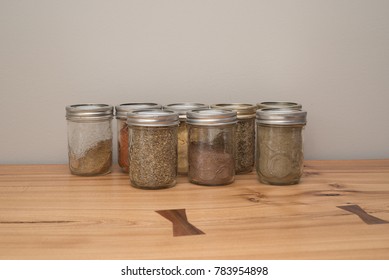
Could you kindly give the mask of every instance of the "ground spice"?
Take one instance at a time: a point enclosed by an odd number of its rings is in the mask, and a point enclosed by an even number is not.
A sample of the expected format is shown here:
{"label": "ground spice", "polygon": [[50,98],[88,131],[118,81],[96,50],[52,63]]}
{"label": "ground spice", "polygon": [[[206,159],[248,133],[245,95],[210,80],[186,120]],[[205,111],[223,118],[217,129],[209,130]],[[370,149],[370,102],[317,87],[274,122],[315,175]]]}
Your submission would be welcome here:
{"label": "ground spice", "polygon": [[69,165],[71,173],[77,175],[89,176],[98,175],[102,175],[110,172],[112,163],[112,139],[102,141],[98,142],[93,146],[87,150],[82,156],[78,156],[71,152],[70,151],[69,158]]}
{"label": "ground spice", "polygon": [[162,108],[162,105],[156,103],[134,102],[132,103],[123,103],[115,106],[117,123],[117,145],[118,159],[118,163],[121,168],[122,172],[129,173],[128,164],[128,126],[126,122],[127,120],[127,114],[135,110],[152,109],[158,109]]}
{"label": "ground spice", "polygon": [[237,113],[231,110],[215,109],[202,109],[200,110],[193,110],[187,113],[187,121],[189,129],[188,134],[189,141],[188,154],[189,169],[188,173],[189,181],[196,184],[212,186],[229,184],[233,182],[235,178],[235,159],[234,132],[236,124],[236,119]]}
{"label": "ground spice", "polygon": [[178,132],[178,174],[187,174],[188,172],[188,130],[187,125],[185,121],[181,121],[179,125]]}
{"label": "ground spice", "polygon": [[179,116],[180,123],[179,121],[178,136],[178,174],[183,175],[188,175],[188,137],[187,114],[189,111],[201,109],[207,109],[210,107],[202,103],[185,102],[183,103],[174,103],[163,106],[163,110],[170,110],[177,113]]}
{"label": "ground spice", "polygon": [[126,122],[121,120],[120,125],[121,125],[118,136],[118,163],[120,167],[121,167],[123,171],[128,173],[129,169],[128,150],[128,126]]}
{"label": "ground spice", "polygon": [[259,126],[258,157],[257,171],[261,181],[268,184],[284,185],[295,184],[299,182],[303,169],[303,156],[301,126],[295,127]]}
{"label": "ground spice", "polygon": [[204,185],[222,185],[231,183],[234,179],[235,170],[234,169],[234,158],[233,154],[225,152],[219,145],[214,145],[210,146],[204,143],[197,143],[193,142],[189,144],[189,175],[192,183]]}
{"label": "ground spice", "polygon": [[105,104],[91,104],[78,104],[66,106],[66,114],[68,133],[68,146],[69,168],[71,173],[80,176],[90,176],[107,174],[111,171],[112,163],[112,128],[111,124],[113,115],[113,106]]}
{"label": "ground spice", "polygon": [[299,183],[303,170],[303,138],[302,133],[303,129],[306,124],[306,118],[307,112],[301,110],[277,108],[265,108],[257,110],[256,114],[257,132],[257,140],[256,169],[259,179],[262,183],[276,185],[290,185]]}
{"label": "ground spice", "polygon": [[135,187],[149,189],[157,189],[169,187],[174,185],[176,181],[177,171],[177,129],[176,125],[171,127],[130,127],[129,132],[129,175],[131,184]]}

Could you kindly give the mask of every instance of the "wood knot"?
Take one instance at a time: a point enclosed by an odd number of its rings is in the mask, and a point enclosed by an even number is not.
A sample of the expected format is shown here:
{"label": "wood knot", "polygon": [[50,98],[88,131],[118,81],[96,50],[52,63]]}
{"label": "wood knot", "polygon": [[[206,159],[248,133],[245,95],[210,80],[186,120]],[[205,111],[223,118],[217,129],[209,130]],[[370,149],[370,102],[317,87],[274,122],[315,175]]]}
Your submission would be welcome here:
{"label": "wood knot", "polygon": [[255,193],[248,194],[248,198],[247,199],[251,202],[258,203],[263,199],[267,197],[263,194],[259,192],[253,192]]}
{"label": "wood knot", "polygon": [[329,196],[327,197],[335,196],[339,196],[342,194],[331,192],[316,192],[315,195],[318,196]]}
{"label": "wood knot", "polygon": [[345,186],[337,183],[336,182],[334,183],[330,183],[329,186],[330,186],[337,189],[341,189],[345,188]]}
{"label": "wood knot", "polygon": [[259,203],[260,200],[254,197],[249,197],[248,199],[250,202]]}
{"label": "wood knot", "polygon": [[249,193],[244,193],[236,195],[237,196],[241,197],[248,200],[249,201],[254,203],[258,203],[262,200],[266,198],[267,197],[263,194],[259,192],[247,192]]}

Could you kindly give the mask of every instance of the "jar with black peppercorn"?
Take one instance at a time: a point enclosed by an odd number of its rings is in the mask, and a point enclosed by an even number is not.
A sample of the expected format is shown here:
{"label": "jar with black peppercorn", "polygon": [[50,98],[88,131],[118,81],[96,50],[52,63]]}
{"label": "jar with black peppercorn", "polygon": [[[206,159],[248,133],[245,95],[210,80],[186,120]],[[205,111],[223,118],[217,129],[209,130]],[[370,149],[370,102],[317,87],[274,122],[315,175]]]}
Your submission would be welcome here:
{"label": "jar with black peppercorn", "polygon": [[179,114],[179,118],[180,122],[178,130],[178,174],[185,175],[188,173],[188,130],[186,121],[187,117],[187,112],[196,109],[206,109],[210,106],[200,103],[174,103],[163,106],[164,110],[171,110]]}
{"label": "jar with black peppercorn", "polygon": [[235,168],[236,174],[250,173],[253,169],[255,158],[255,119],[257,106],[253,104],[237,103],[227,103],[225,104],[215,104],[211,105],[212,108],[229,109],[237,112],[237,122],[235,134],[235,145],[236,155]]}
{"label": "jar with black peppercorn", "polygon": [[303,170],[303,142],[302,131],[306,124],[306,118],[307,112],[301,110],[285,109],[261,109],[256,111],[257,135],[256,169],[259,179],[262,183],[274,185],[290,185],[299,183]]}
{"label": "jar with black peppercorn", "polygon": [[177,132],[179,121],[178,114],[172,111],[154,109],[152,110],[136,110],[128,113],[127,118],[129,142],[128,148],[129,160],[129,177],[131,185],[138,188],[147,189],[159,189],[171,187],[176,184],[177,168]]}
{"label": "jar with black peppercorn", "polygon": [[68,146],[69,168],[72,174],[83,176],[88,176],[103,175],[111,172],[112,164],[112,128],[113,106],[105,104],[78,104],[66,106],[67,131],[68,137]]}
{"label": "jar with black peppercorn", "polygon": [[234,136],[237,119],[237,113],[231,110],[213,109],[203,109],[201,110],[192,110],[187,113],[188,135],[189,142],[188,153],[188,158],[189,166],[188,173],[189,181],[195,184],[212,186],[229,184],[235,181],[235,153]]}
{"label": "jar with black peppercorn", "polygon": [[155,103],[145,103],[137,102],[135,103],[125,103],[115,106],[116,115],[117,123],[117,143],[118,159],[118,163],[122,171],[128,173],[128,135],[127,116],[128,112],[135,110],[148,109],[161,109],[162,105]]}

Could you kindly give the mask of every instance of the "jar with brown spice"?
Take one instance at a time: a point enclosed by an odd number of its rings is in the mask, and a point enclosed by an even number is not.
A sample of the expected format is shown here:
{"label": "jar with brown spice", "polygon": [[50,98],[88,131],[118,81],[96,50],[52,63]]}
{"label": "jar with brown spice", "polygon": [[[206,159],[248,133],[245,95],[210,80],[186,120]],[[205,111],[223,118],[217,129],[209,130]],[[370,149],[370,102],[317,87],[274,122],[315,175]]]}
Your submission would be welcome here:
{"label": "jar with brown spice", "polygon": [[68,139],[68,148],[69,168],[71,173],[76,175],[85,176],[103,175],[111,172],[112,164],[112,128],[113,106],[102,104],[78,104],[66,106],[67,131]]}
{"label": "jar with brown spice", "polygon": [[257,107],[253,104],[237,103],[227,103],[225,104],[215,104],[211,105],[212,108],[229,109],[237,112],[237,122],[235,134],[235,149],[236,153],[235,164],[235,168],[236,174],[250,173],[253,169],[255,158],[255,125],[256,111]]}
{"label": "jar with brown spice", "polygon": [[128,173],[128,134],[127,117],[127,113],[135,110],[148,109],[161,109],[162,105],[155,103],[146,103],[137,102],[133,103],[125,103],[115,106],[116,115],[117,123],[117,139],[118,163],[122,171]]}
{"label": "jar with brown spice", "polygon": [[166,111],[154,109],[152,110],[136,110],[128,113],[127,118],[129,142],[128,148],[129,150],[129,179],[132,186],[144,189],[159,189],[171,187],[176,184],[177,168],[177,130],[179,122],[178,114],[172,111]]}
{"label": "jar with brown spice", "polygon": [[196,109],[206,109],[210,106],[200,103],[174,103],[163,106],[164,110],[171,110],[179,114],[179,118],[180,122],[178,130],[178,174],[185,175],[188,173],[188,130],[186,121],[187,117],[187,112]]}
{"label": "jar with brown spice", "polygon": [[211,109],[204,109],[200,110],[192,110],[187,113],[188,135],[189,142],[188,153],[188,158],[189,166],[188,173],[189,181],[195,184],[212,186],[215,185],[225,185],[234,182],[235,176],[235,154],[234,135],[237,118],[237,113],[231,110]]}
{"label": "jar with brown spice", "polygon": [[299,183],[303,170],[303,138],[302,133],[306,123],[306,118],[307,112],[299,110],[287,109],[262,109],[257,111],[256,115],[257,131],[257,142],[256,169],[259,179],[262,183],[274,185],[290,185]]}

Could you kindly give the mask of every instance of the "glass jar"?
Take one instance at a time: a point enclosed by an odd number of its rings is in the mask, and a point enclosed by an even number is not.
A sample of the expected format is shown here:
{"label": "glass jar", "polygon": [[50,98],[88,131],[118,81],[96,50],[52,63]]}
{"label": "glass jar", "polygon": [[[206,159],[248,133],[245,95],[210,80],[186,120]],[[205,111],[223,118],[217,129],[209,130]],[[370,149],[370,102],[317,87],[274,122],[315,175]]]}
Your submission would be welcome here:
{"label": "glass jar", "polygon": [[103,175],[111,172],[112,164],[112,128],[113,106],[102,104],[79,104],[75,105],[70,105],[66,107],[66,114],[68,133],[68,146],[69,168],[71,173],[76,175],[85,176]]}
{"label": "glass jar", "polygon": [[177,168],[177,132],[179,121],[178,114],[172,111],[156,110],[136,110],[128,113],[127,118],[129,142],[129,177],[131,185],[138,188],[147,189],[158,189],[171,187],[176,184]]}
{"label": "glass jar", "polygon": [[188,173],[188,130],[186,121],[187,117],[187,112],[196,109],[206,109],[210,107],[206,105],[201,103],[175,103],[173,104],[169,104],[163,107],[165,111],[166,110],[171,110],[179,114],[179,118],[180,122],[178,130],[178,174],[185,175]]}
{"label": "glass jar", "polygon": [[162,105],[155,103],[125,103],[115,106],[117,124],[117,141],[118,159],[118,163],[122,171],[128,173],[128,135],[127,116],[128,112],[135,110],[146,109],[161,109]]}
{"label": "glass jar", "polygon": [[294,102],[280,101],[272,101],[270,102],[265,102],[257,103],[257,109],[274,108],[283,108],[298,109],[298,110],[302,109],[302,105],[298,103]]}
{"label": "glass jar", "polygon": [[236,152],[235,167],[236,174],[250,173],[253,169],[255,158],[255,131],[256,105],[252,104],[236,103],[230,103],[228,104],[215,104],[211,105],[212,108],[229,109],[237,112],[237,122],[235,134],[235,148]]}
{"label": "glass jar", "polygon": [[188,135],[189,142],[188,147],[188,161],[189,163],[188,176],[191,183],[202,185],[224,185],[232,183],[235,178],[235,157],[234,134],[237,119],[236,112],[231,110],[211,109],[204,109],[200,110],[192,110],[187,113]]}
{"label": "glass jar", "polygon": [[303,170],[303,143],[302,132],[306,122],[306,117],[307,113],[305,111],[289,109],[262,109],[257,111],[256,115],[257,131],[257,142],[256,169],[259,179],[262,183],[274,185],[290,185],[299,183]]}

